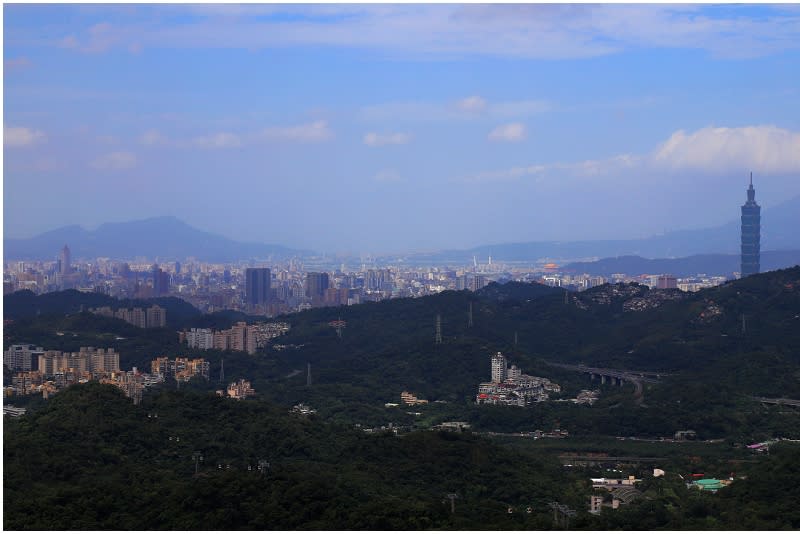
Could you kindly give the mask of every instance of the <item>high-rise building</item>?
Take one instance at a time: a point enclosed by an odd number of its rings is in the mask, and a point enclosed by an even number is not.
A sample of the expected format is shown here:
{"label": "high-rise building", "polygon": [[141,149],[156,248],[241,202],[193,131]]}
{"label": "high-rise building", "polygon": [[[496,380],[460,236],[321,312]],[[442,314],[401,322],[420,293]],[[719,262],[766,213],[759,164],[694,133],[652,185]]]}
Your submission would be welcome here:
{"label": "high-rise building", "polygon": [[158,305],[154,305],[146,310],[146,328],[162,328],[166,326],[166,310]]}
{"label": "high-rise building", "polygon": [[4,351],[4,359],[3,363],[12,371],[29,371],[38,369],[39,356],[44,354],[44,348],[29,344],[18,344],[10,346],[8,350]]}
{"label": "high-rise building", "polygon": [[322,272],[308,272],[306,278],[306,296],[315,299],[320,300],[324,297],[325,291],[329,286],[329,277],[328,273]]}
{"label": "high-rise building", "polygon": [[59,259],[60,261],[60,271],[62,275],[70,274],[71,270],[71,254],[70,250],[66,244],[61,251]]}
{"label": "high-rise building", "polygon": [[388,269],[370,269],[365,273],[364,280],[364,287],[368,290],[392,290],[392,280],[391,271]]}
{"label": "high-rise building", "polygon": [[186,334],[186,339],[187,343],[190,348],[197,348],[205,350],[209,350],[215,348],[213,343],[214,337],[212,329],[192,328]]}
{"label": "high-rise building", "polygon": [[155,263],[152,268],[153,292],[153,296],[157,297],[168,294],[169,290],[170,280],[169,273],[165,272]]}
{"label": "high-rise building", "polygon": [[245,272],[246,282],[246,304],[249,306],[254,306],[267,304],[269,300],[271,285],[271,272],[269,268],[247,268]]}
{"label": "high-rise building", "polygon": [[146,311],[141,308],[133,308],[130,313],[130,320],[127,321],[140,328],[147,328]]}
{"label": "high-rise building", "polygon": [[747,193],[747,201],[741,208],[741,278],[760,272],[760,207],[755,200],[755,192],[752,182],[752,172],[750,178],[750,183]]}
{"label": "high-rise building", "polygon": [[677,288],[677,278],[671,275],[667,274],[657,276],[656,281],[656,289],[672,289]]}
{"label": "high-rise building", "polygon": [[492,382],[496,383],[500,383],[504,382],[507,376],[507,364],[505,356],[500,351],[491,357],[491,370]]}

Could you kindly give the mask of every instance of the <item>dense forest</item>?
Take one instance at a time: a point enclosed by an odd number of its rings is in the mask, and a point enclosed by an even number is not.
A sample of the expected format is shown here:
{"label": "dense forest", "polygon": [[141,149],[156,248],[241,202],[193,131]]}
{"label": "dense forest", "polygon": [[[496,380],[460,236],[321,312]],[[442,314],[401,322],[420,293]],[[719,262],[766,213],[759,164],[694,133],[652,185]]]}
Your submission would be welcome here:
{"label": "dense forest", "polygon": [[797,445],[778,446],[760,462],[740,464],[747,476],[716,494],[687,489],[670,460],[665,460],[669,476],[656,479],[640,468],[642,498],[623,508],[592,516],[585,509],[592,490],[588,477],[601,474],[598,470],[562,468],[553,451],[523,445],[508,446],[468,433],[420,431],[398,435],[388,432],[369,435],[359,430],[293,414],[265,401],[237,401],[203,393],[160,391],[137,407],[111,386],[90,383],[70,387],[33,414],[4,423],[4,528],[13,530],[102,529],[232,530],[237,529],[554,529],[550,503],[556,501],[577,511],[569,527],[582,529],[717,528],[800,528],[796,504],[799,495],[794,482],[800,473]]}

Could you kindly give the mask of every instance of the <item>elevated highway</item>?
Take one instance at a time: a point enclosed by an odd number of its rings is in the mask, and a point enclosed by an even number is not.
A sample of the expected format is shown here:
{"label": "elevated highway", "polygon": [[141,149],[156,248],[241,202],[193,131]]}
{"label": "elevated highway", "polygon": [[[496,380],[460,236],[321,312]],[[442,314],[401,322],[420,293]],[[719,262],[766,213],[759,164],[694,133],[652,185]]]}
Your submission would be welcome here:
{"label": "elevated highway", "polygon": [[800,407],[800,400],[791,399],[783,398],[774,398],[756,397],[752,398],[764,404],[785,405],[796,407]]}
{"label": "elevated highway", "polygon": [[660,378],[670,376],[665,373],[642,371],[636,371],[605,368],[590,367],[583,365],[572,365],[546,361],[546,363],[551,366],[589,374],[592,380],[598,377],[603,385],[608,379],[612,385],[616,384],[621,386],[626,382],[633,384],[635,388],[634,395],[637,404],[643,403],[643,383],[649,383],[651,384],[658,383]]}

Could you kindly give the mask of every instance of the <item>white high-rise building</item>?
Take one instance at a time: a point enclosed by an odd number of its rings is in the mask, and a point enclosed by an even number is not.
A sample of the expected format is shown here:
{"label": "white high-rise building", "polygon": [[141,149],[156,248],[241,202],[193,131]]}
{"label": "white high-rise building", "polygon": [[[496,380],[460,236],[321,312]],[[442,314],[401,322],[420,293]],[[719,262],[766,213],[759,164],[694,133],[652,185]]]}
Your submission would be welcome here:
{"label": "white high-rise building", "polygon": [[507,376],[507,364],[505,356],[500,351],[491,357],[491,370],[492,382],[496,383],[500,383],[504,382]]}
{"label": "white high-rise building", "polygon": [[192,328],[186,334],[186,339],[189,347],[202,349],[205,350],[209,350],[214,348],[214,337],[212,329]]}
{"label": "white high-rise building", "polygon": [[3,363],[12,371],[30,371],[33,366],[32,364],[34,357],[38,365],[38,357],[44,353],[44,349],[30,344],[17,344],[12,346],[4,352],[4,359]]}

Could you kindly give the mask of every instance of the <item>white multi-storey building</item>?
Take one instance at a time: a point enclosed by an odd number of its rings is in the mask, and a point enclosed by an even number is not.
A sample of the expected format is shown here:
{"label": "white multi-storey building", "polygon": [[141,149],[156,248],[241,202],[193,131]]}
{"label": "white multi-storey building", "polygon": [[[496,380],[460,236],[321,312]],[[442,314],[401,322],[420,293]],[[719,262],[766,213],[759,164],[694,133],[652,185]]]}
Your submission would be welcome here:
{"label": "white multi-storey building", "polygon": [[491,380],[495,383],[501,383],[505,381],[507,376],[506,358],[500,351],[491,357]]}
{"label": "white multi-storey building", "polygon": [[186,333],[186,340],[190,348],[197,348],[205,350],[209,350],[214,348],[214,337],[212,329],[192,328]]}
{"label": "white multi-storey building", "polygon": [[33,358],[35,357],[38,365],[38,357],[45,353],[43,348],[28,344],[16,344],[10,346],[10,348],[4,352],[4,357],[3,364],[13,371],[31,371]]}

